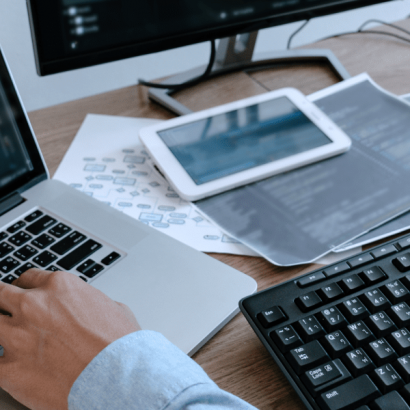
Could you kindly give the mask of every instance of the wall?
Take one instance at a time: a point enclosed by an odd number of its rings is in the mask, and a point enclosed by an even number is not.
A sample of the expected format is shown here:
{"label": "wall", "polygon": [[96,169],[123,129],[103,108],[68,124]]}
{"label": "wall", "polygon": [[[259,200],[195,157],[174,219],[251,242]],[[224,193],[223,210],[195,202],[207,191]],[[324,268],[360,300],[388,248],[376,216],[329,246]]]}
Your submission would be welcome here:
{"label": "wall", "polygon": [[[26,107],[29,111],[130,85],[135,84],[137,77],[152,79],[166,76],[195,66],[199,63],[205,64],[209,57],[209,47],[206,43],[102,65],[95,67],[44,77],[38,77],[35,68],[25,0],[0,0],[0,42],[7,57]],[[357,10],[312,20],[294,40],[292,46],[307,44],[328,35],[357,29],[366,20],[372,18],[382,19],[390,22],[405,18],[410,14],[410,0],[390,2]],[[258,40],[256,51],[266,51],[285,48],[288,36],[302,23],[298,22],[284,26],[263,30]]]}

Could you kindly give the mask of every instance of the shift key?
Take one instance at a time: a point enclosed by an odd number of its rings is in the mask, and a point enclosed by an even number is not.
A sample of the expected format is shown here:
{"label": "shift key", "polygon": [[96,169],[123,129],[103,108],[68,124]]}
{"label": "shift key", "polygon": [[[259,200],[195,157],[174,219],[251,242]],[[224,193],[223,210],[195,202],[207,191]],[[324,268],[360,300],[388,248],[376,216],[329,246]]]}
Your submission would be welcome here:
{"label": "shift key", "polygon": [[87,258],[103,246],[91,239],[86,242],[67,255],[56,263],[61,267],[66,270],[70,270],[78,264]]}
{"label": "shift key", "polygon": [[358,407],[365,405],[381,396],[380,392],[371,380],[368,375],[363,375],[358,378],[350,381],[323,394],[318,399],[318,403],[323,409],[330,410],[345,410]]}

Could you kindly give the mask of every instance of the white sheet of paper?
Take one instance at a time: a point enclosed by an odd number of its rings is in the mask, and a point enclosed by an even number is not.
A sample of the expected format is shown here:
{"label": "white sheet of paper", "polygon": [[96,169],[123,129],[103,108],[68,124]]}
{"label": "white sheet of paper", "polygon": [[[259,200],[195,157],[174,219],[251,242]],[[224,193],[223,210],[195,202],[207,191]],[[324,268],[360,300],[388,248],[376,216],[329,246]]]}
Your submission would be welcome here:
{"label": "white sheet of paper", "polygon": [[54,178],[66,183],[95,198],[108,204],[138,220],[143,222],[200,251],[256,256],[255,252],[224,234],[220,230],[196,212],[190,203],[181,199],[161,176],[153,170],[149,164],[149,158],[138,138],[138,133],[140,128],[155,124],[159,120],[154,120],[89,114],[85,120],[54,176]]}

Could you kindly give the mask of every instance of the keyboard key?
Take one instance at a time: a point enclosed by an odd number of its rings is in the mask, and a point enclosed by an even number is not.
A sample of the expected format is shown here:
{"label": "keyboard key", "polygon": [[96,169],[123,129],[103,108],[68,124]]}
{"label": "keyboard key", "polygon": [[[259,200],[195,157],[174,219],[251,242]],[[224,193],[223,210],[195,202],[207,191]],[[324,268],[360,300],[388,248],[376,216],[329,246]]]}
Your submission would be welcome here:
{"label": "keyboard key", "polygon": [[0,258],[4,258],[6,256],[15,249],[14,247],[4,242],[0,244]]}
{"label": "keyboard key", "polygon": [[397,253],[397,250],[394,245],[386,245],[388,246],[381,247],[376,249],[371,252],[371,255],[376,259],[384,257]]}
{"label": "keyboard key", "polygon": [[373,405],[374,410],[410,410],[410,408],[403,398],[398,392],[393,391],[377,399],[376,399]]}
{"label": "keyboard key", "polygon": [[392,332],[390,338],[389,336],[389,340],[393,348],[397,351],[400,356],[410,353],[410,333],[406,328],[402,328],[402,329]]}
{"label": "keyboard key", "polygon": [[410,382],[410,355],[406,355],[398,359],[394,366],[406,384]]}
{"label": "keyboard key", "polygon": [[[87,270],[91,268],[96,262],[91,259],[86,260],[84,263],[79,266],[78,266],[76,270],[81,273],[83,273]],[[271,313],[273,314],[273,310]],[[264,313],[263,311],[262,313]]]}
{"label": "keyboard key", "polygon": [[332,306],[322,311],[317,315],[320,322],[326,330],[327,332],[331,332],[340,329],[344,328],[348,324],[345,318],[341,313],[337,307]]}
{"label": "keyboard key", "polygon": [[24,218],[26,222],[30,223],[37,219],[44,214],[43,213],[43,212],[37,210],[33,212],[25,218]]}
{"label": "keyboard key", "polygon": [[1,241],[7,238],[8,236],[9,235],[5,232],[0,232],[0,241]]}
{"label": "keyboard key", "polygon": [[21,231],[19,232],[11,237],[10,237],[8,241],[12,244],[18,247],[23,245],[27,242],[32,239],[32,236],[31,236],[23,231]]}
{"label": "keyboard key", "polygon": [[[286,315],[284,314],[280,307],[274,306],[258,314],[258,318],[262,325],[266,328],[271,327],[287,319]],[[80,266],[77,270],[87,276],[87,270],[91,268],[96,262],[89,260]],[[91,262],[88,267],[84,268],[84,265],[88,264],[89,261]]]}
{"label": "keyboard key", "polygon": [[299,375],[312,368],[318,366],[327,362],[330,360],[329,356],[317,340],[311,342],[290,351],[288,354],[289,363],[295,371]]}
{"label": "keyboard key", "polygon": [[44,268],[46,267],[56,260],[57,260],[57,256],[48,251],[44,251],[39,255],[34,258],[33,261],[35,263],[41,267]]}
{"label": "keyboard key", "polygon": [[364,281],[356,274],[355,274],[346,278],[339,282],[340,287],[347,293],[352,293],[357,291],[364,287],[365,285]]}
{"label": "keyboard key", "polygon": [[22,248],[18,249],[13,255],[17,257],[19,259],[23,261],[26,261],[31,258],[38,253],[38,250],[28,245],[27,245]]}
{"label": "keyboard key", "polygon": [[400,281],[401,280],[396,280],[394,281],[389,283],[385,285],[382,289],[383,292],[393,304],[397,304],[401,302],[403,302],[409,299],[410,298],[410,294],[408,290]]}
{"label": "keyboard key", "polygon": [[410,247],[410,236],[408,236],[398,241],[400,242],[396,243],[401,250],[406,249]]}
{"label": "keyboard key", "polygon": [[346,317],[349,322],[355,322],[362,319],[369,317],[369,312],[361,301],[357,298],[353,298],[341,303],[340,307],[343,313]]}
{"label": "keyboard key", "polygon": [[98,264],[94,264],[91,268],[84,272],[84,275],[90,279],[94,277],[98,274],[103,271],[104,267],[102,265]]}
{"label": "keyboard key", "polygon": [[370,357],[376,365],[376,366],[380,366],[387,363],[391,362],[397,358],[398,358],[398,355],[385,339],[381,339],[377,340],[370,343],[367,350]]}
{"label": "keyboard key", "polygon": [[47,271],[54,272],[60,271],[62,270],[53,265],[50,266],[47,268]]}
{"label": "keyboard key", "polygon": [[316,292],[312,291],[296,299],[295,302],[297,305],[302,311],[303,312],[307,312],[321,305],[322,303],[322,299],[318,296]]}
{"label": "keyboard key", "polygon": [[0,262],[0,272],[3,273],[8,273],[17,268],[20,264],[19,262],[11,257],[7,257]]}
{"label": "keyboard key", "polygon": [[352,346],[348,340],[341,331],[336,331],[327,335],[326,335],[322,342],[323,346],[329,354],[332,359],[338,358],[342,356],[346,353],[352,350]]}
{"label": "keyboard key", "polygon": [[401,272],[408,272],[406,271],[410,270],[410,253],[406,253],[406,254],[400,256],[392,261],[394,266]]}
{"label": "keyboard key", "polygon": [[379,391],[368,375],[364,375],[332,389],[327,392],[320,395],[318,399],[318,402],[323,409],[328,410],[350,410],[371,402],[381,396]]}
{"label": "keyboard key", "polygon": [[14,273],[16,276],[20,276],[25,272],[33,268],[38,268],[35,265],[29,262],[25,264],[17,269]]}
{"label": "keyboard key", "polygon": [[301,320],[296,323],[295,326],[302,338],[305,342],[309,342],[317,339],[325,335],[325,332],[316,317],[312,315]]}
{"label": "keyboard key", "polygon": [[26,230],[30,233],[34,235],[38,235],[44,231],[49,228],[57,222],[55,219],[47,215],[46,215],[41,218],[27,227]]}
{"label": "keyboard key", "polygon": [[[307,276],[301,279],[300,279],[296,282],[297,284],[300,288],[304,288],[312,285],[321,281],[325,280],[326,278],[324,274],[319,272],[315,273]],[[102,263],[104,263],[105,264],[103,260]]]}
{"label": "keyboard key", "polygon": [[14,224],[6,230],[10,233],[13,234],[24,227],[27,224],[23,221],[20,221]]}
{"label": "keyboard key", "polygon": [[339,359],[329,362],[304,373],[301,377],[302,381],[308,389],[313,397],[315,397],[321,392],[327,390],[332,387],[335,387],[343,383],[352,379],[352,377],[348,371]]}
{"label": "keyboard key", "polygon": [[404,302],[397,305],[391,307],[389,315],[391,318],[399,328],[405,327],[409,325],[410,325],[410,307]]}
{"label": "keyboard key", "polygon": [[339,264],[331,266],[323,271],[326,277],[328,277],[328,278],[333,276],[338,275],[349,270],[350,270],[350,266],[345,262]]}
{"label": "keyboard key", "polygon": [[80,275],[79,278],[83,280],[84,282],[88,282],[88,279],[83,276]]}
{"label": "keyboard key", "polygon": [[337,283],[333,283],[328,285],[327,286],[320,289],[320,296],[325,302],[329,302],[339,298],[343,296],[344,294],[343,290],[341,289]]}
{"label": "keyboard key", "polygon": [[397,330],[397,328],[392,320],[388,316],[385,312],[380,312],[370,316],[367,322],[369,328],[375,335],[375,336],[380,338],[392,333],[393,331]]}
{"label": "keyboard key", "polygon": [[5,276],[1,281],[8,284],[12,284],[17,278],[14,276],[10,274],[10,275]]}
{"label": "keyboard key", "polygon": [[376,267],[369,268],[364,270],[360,275],[367,285],[371,285],[376,283],[387,278],[385,274],[381,269],[380,267],[374,266]]}
{"label": "keyboard key", "polygon": [[50,229],[48,232],[52,235],[57,238],[61,238],[73,230],[71,228],[62,223],[59,223]]}
{"label": "keyboard key", "polygon": [[34,239],[31,243],[38,248],[42,250],[49,246],[50,245],[55,242],[55,239],[46,234],[43,234],[38,237]]}
{"label": "keyboard key", "polygon": [[356,257],[349,260],[347,263],[353,268],[359,267],[374,260],[374,258],[369,254],[363,254],[361,255]]}
{"label": "keyboard key", "polygon": [[387,310],[391,305],[391,304],[385,296],[380,289],[375,289],[365,292],[361,297],[361,299],[370,312],[374,313]]}
{"label": "keyboard key", "polygon": [[363,320],[355,323],[348,325],[346,329],[345,328],[345,333],[352,345],[356,348],[363,345],[375,340],[375,337],[364,323]]}
{"label": "keyboard key", "polygon": [[56,264],[66,270],[70,270],[83,261],[89,257],[95,252],[103,246],[91,239],[81,245],[62,259]]}
{"label": "keyboard key", "polygon": [[374,364],[364,351],[360,348],[347,353],[345,357],[345,363],[347,367],[354,377],[357,377],[372,370],[376,367]]}
{"label": "keyboard key", "polygon": [[386,364],[374,370],[373,375],[373,379],[375,383],[381,392],[385,394],[393,390],[396,390],[400,388],[404,385],[404,382],[397,372],[395,370],[391,364]]}
{"label": "keyboard key", "polygon": [[292,326],[288,325],[276,330],[271,333],[271,337],[277,345],[282,352],[285,353],[293,349],[302,345],[303,343],[301,339],[297,333]]}
{"label": "keyboard key", "polygon": [[58,242],[50,248],[51,250],[59,255],[63,255],[85,240],[86,236],[76,231],[74,231],[66,237]]}
{"label": "keyboard key", "polygon": [[112,252],[112,253],[108,255],[108,256],[103,259],[102,259],[101,263],[107,266],[111,265],[113,263],[121,257],[121,255],[116,252]]}

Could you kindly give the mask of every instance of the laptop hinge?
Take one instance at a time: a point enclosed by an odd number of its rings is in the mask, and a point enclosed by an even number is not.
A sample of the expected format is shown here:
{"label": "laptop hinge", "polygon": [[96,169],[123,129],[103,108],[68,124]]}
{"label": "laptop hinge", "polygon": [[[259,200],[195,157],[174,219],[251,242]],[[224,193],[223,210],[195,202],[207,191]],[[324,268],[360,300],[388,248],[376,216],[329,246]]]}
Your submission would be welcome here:
{"label": "laptop hinge", "polygon": [[25,201],[23,197],[18,193],[16,193],[1,202],[0,203],[0,216],[6,213],[12,209],[16,207]]}

